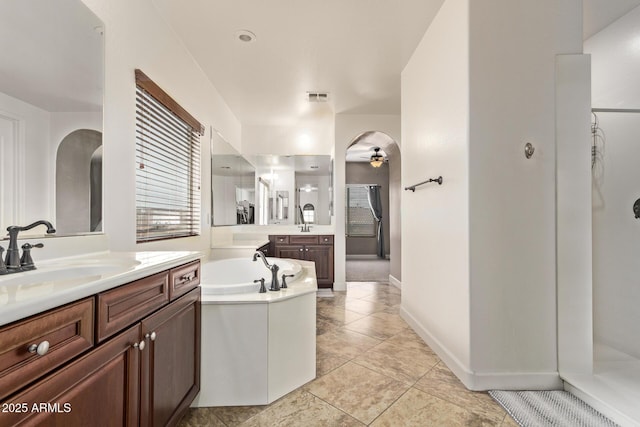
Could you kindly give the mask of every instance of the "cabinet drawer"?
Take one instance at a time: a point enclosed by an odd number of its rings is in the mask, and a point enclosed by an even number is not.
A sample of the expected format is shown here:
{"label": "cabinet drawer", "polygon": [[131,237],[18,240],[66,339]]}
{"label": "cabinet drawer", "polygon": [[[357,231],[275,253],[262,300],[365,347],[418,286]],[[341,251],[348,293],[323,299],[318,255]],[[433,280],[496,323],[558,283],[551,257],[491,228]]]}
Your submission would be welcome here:
{"label": "cabinet drawer", "polygon": [[272,239],[275,244],[289,244],[289,236],[287,235],[275,235],[277,236],[272,236]]}
{"label": "cabinet drawer", "polygon": [[99,294],[97,298],[97,341],[99,342],[139,320],[146,315],[165,305],[169,300],[169,272],[163,272],[158,274],[127,284]]}
{"label": "cabinet drawer", "polygon": [[318,236],[316,235],[293,235],[289,236],[289,242],[292,244],[317,244],[318,242]]}
{"label": "cabinet drawer", "polygon": [[[0,329],[0,400],[6,396],[73,358],[93,346],[94,342],[94,298],[88,298],[54,310],[35,316]],[[43,350],[45,340],[49,345],[49,350],[43,355],[29,352],[29,347],[33,345],[38,346]]]}
{"label": "cabinet drawer", "polygon": [[334,236],[332,235],[322,235],[317,237],[319,237],[319,244],[323,244],[332,245],[334,242]]}
{"label": "cabinet drawer", "polygon": [[199,285],[201,275],[200,264],[199,260],[173,269],[169,271],[169,297],[171,301],[180,296],[188,292]]}

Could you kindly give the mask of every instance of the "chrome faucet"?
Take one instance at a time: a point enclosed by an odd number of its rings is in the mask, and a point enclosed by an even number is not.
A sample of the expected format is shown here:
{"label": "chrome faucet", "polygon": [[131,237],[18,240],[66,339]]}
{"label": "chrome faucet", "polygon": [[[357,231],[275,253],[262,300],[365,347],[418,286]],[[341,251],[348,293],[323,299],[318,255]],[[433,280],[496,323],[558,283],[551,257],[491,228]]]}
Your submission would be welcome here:
{"label": "chrome faucet", "polygon": [[19,232],[29,230],[39,225],[43,225],[47,227],[47,234],[51,234],[57,232],[50,222],[44,220],[40,220],[26,226],[9,226],[7,229],[9,236],[9,244],[6,255],[5,262],[6,271],[0,270],[0,274],[5,274],[14,273],[31,269],[35,269],[35,267],[29,253],[28,253],[32,247],[43,247],[39,245],[30,245],[26,248],[27,254],[25,258],[25,264],[24,269],[21,263],[21,258],[17,243]]}
{"label": "chrome faucet", "polygon": [[278,278],[278,274],[279,266],[274,263],[273,265],[269,264],[263,252],[259,251],[256,251],[253,256],[253,261],[257,261],[258,258],[262,258],[262,260],[265,264],[266,268],[270,270],[272,274],[271,286],[269,290],[272,291],[279,291],[280,289]]}

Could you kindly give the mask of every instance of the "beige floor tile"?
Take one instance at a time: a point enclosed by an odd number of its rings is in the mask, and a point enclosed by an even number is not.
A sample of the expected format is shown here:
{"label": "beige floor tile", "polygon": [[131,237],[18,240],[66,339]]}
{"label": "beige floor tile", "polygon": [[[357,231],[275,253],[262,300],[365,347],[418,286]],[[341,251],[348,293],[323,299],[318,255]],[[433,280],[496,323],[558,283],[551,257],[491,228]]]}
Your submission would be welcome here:
{"label": "beige floor tile", "polygon": [[435,354],[422,339],[410,328],[406,328],[397,334],[386,340],[385,342],[392,343],[399,346],[408,347],[413,347],[425,350],[435,355]]}
{"label": "beige floor tile", "polygon": [[485,392],[474,392],[467,389],[442,362],[432,369],[415,384],[416,388],[482,415],[484,418],[488,418],[502,422],[506,413],[502,407]]}
{"label": "beige floor tile", "polygon": [[318,316],[316,320],[316,336],[318,336],[340,327],[340,326],[335,323],[337,322],[333,322],[324,318],[320,316]]}
{"label": "beige floor tile", "polygon": [[333,297],[317,297],[317,307],[326,306],[344,306],[346,299],[346,292],[339,292],[333,291]]}
{"label": "beige floor tile", "polygon": [[352,362],[347,363],[328,374],[308,384],[305,389],[335,407],[349,414],[363,423],[368,424],[372,421],[410,387],[406,384],[375,372]]}
{"label": "beige floor tile", "polygon": [[217,408],[189,408],[189,409],[183,418],[179,421],[178,427],[205,427],[209,426],[216,427],[227,427],[215,414],[214,411]]}
{"label": "beige floor tile", "polygon": [[316,344],[318,351],[326,353],[330,353],[334,355],[349,359],[353,359],[381,342],[381,341],[359,333],[340,328],[326,333],[317,337]]}
{"label": "beige floor tile", "polygon": [[300,426],[309,427],[343,426],[345,427],[356,426],[360,427],[363,424],[311,394],[302,390],[297,390],[276,402],[260,413],[242,424],[243,427],[277,427],[296,427]]}
{"label": "beige floor tile", "polygon": [[351,311],[347,310],[343,307],[318,307],[316,311],[317,313],[317,318],[327,321],[340,326],[344,325],[365,317],[365,315]]}
{"label": "beige floor tile", "polygon": [[337,356],[335,354],[318,351],[316,357],[316,377],[320,377],[345,364],[349,359],[343,357]]}
{"label": "beige floor tile", "polygon": [[445,426],[449,427],[466,426],[498,426],[500,422],[487,418],[446,401],[416,389],[412,388],[371,424],[371,426],[380,427],[386,426],[391,427],[406,427]]}
{"label": "beige floor tile", "polygon": [[371,290],[370,289],[362,288],[351,288],[346,291],[346,298],[349,299],[358,299],[366,297],[371,296],[373,295]]}
{"label": "beige floor tile", "polygon": [[384,293],[374,293],[369,295],[362,298],[362,299],[379,303],[391,306],[397,305],[401,304],[401,298],[400,294]]}
{"label": "beige floor tile", "polygon": [[415,346],[408,346],[398,345],[385,341],[361,355],[352,361],[379,373],[412,385],[428,372],[430,369],[439,363],[440,359],[426,348],[422,348]]}
{"label": "beige floor tile", "polygon": [[348,299],[345,303],[345,307],[347,310],[365,315],[368,315],[376,312],[383,311],[389,308],[389,306],[373,302],[360,299]]}
{"label": "beige floor tile", "polygon": [[368,288],[372,293],[377,294],[393,294],[400,295],[401,293],[399,289],[393,286],[389,285],[385,283],[374,283],[373,285]]}
{"label": "beige floor tile", "polygon": [[350,322],[344,326],[346,329],[361,333],[377,339],[384,340],[392,337],[408,327],[406,323],[397,315],[386,313],[375,313],[366,317]]}
{"label": "beige floor tile", "polygon": [[226,427],[233,427],[241,425],[242,423],[266,409],[268,405],[262,405],[260,406],[236,406],[220,407],[198,408],[198,410],[204,409],[208,410],[211,414],[215,415],[217,419],[221,420]]}

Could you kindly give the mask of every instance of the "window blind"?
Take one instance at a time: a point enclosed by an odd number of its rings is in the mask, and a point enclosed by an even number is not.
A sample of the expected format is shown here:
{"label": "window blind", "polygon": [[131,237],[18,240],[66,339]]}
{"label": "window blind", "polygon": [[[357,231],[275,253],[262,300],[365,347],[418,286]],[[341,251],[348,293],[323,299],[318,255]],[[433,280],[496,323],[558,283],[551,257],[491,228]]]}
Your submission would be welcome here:
{"label": "window blind", "polygon": [[376,237],[376,222],[371,211],[368,200],[368,191],[366,187],[362,186],[348,186],[346,195],[347,199],[346,207],[347,227],[346,233],[348,237]]}
{"label": "window blind", "polygon": [[200,137],[204,130],[202,126],[144,74],[140,70],[136,70],[136,191],[137,243],[165,239],[200,235]]}

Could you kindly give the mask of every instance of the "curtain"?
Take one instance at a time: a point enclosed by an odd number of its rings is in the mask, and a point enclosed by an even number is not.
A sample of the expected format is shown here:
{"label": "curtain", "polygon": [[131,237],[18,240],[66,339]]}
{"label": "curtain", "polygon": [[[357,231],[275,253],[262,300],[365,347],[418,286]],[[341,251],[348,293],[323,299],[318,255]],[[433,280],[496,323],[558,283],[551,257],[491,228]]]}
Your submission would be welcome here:
{"label": "curtain", "polygon": [[377,256],[380,258],[385,258],[385,249],[383,227],[382,218],[383,214],[382,207],[382,203],[380,193],[380,186],[367,186],[368,192],[368,202],[373,215],[377,223]]}

